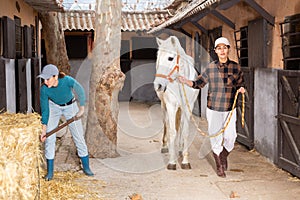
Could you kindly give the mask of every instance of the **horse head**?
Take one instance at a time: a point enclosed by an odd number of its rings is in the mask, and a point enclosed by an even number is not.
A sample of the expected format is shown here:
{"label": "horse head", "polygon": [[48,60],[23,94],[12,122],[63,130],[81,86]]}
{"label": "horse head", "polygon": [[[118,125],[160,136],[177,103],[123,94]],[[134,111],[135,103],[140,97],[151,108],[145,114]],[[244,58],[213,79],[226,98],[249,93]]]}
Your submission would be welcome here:
{"label": "horse head", "polygon": [[188,63],[193,65],[193,59],[186,55],[184,50],[181,46],[178,38],[174,36],[171,36],[165,40],[157,38],[158,50],[157,54],[156,67],[156,76],[154,82],[154,88],[156,92],[164,92],[170,82],[171,84],[176,79],[178,75],[184,75],[185,67]]}

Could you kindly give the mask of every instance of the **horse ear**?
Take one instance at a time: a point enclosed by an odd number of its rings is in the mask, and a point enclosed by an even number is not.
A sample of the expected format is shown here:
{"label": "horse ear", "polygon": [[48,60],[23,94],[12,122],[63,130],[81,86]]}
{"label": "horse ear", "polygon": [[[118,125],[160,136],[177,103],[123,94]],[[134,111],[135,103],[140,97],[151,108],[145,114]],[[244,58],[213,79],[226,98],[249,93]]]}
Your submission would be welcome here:
{"label": "horse ear", "polygon": [[162,40],[157,37],[156,40],[159,47],[162,43]]}
{"label": "horse ear", "polygon": [[171,42],[175,47],[176,43],[176,40],[174,36],[171,36]]}

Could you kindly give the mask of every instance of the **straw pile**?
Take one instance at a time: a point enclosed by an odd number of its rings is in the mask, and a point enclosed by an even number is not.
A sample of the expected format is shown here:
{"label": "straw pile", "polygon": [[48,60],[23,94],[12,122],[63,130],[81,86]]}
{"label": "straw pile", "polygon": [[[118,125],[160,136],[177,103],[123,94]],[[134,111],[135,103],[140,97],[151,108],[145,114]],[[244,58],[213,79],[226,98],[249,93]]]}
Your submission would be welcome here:
{"label": "straw pile", "polygon": [[93,200],[104,200],[101,193],[102,188],[106,186],[105,182],[98,180],[92,178],[87,176],[82,173],[76,172],[55,172],[54,179],[50,181],[46,181],[43,179],[41,179],[41,184],[40,199],[42,200],[46,199],[57,200],[72,200],[76,199]]}
{"label": "straw pile", "polygon": [[0,115],[0,187],[0,199],[4,199],[8,200],[13,199],[33,199],[37,197],[39,185],[39,170],[41,155],[40,148],[39,135],[41,130],[40,117],[38,114],[14,114],[4,113]]}

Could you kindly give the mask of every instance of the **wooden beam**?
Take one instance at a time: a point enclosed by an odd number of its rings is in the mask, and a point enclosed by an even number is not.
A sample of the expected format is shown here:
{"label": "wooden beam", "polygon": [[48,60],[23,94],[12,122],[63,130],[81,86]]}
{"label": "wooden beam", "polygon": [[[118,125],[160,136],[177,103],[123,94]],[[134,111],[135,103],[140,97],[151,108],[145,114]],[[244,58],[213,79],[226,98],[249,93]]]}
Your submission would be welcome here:
{"label": "wooden beam", "polygon": [[189,22],[188,20],[183,20],[179,23],[174,25],[173,27],[176,29],[177,29],[181,27],[185,24]]}
{"label": "wooden beam", "polygon": [[219,5],[216,7],[221,10],[226,10],[233,6],[241,1],[242,0],[231,0],[227,1],[221,1]]}
{"label": "wooden beam", "polygon": [[191,17],[186,18],[183,20],[181,20],[181,22],[176,24],[174,27],[175,28],[180,28],[185,24],[191,22],[196,22],[203,18],[204,17],[208,14],[209,14],[210,10],[206,9],[204,10],[203,10],[196,14]]}
{"label": "wooden beam", "polygon": [[191,21],[196,22],[203,18],[211,12],[211,10],[206,9],[202,11],[197,15],[195,15],[195,17],[191,19]]}
{"label": "wooden beam", "polygon": [[248,4],[265,19],[273,26],[274,26],[275,22],[275,17],[271,15],[262,7],[254,0],[243,0]]}
{"label": "wooden beam", "polygon": [[211,10],[211,13],[218,18],[228,25],[230,27],[235,30],[235,24],[229,19],[217,11],[215,10]]}
{"label": "wooden beam", "polygon": [[153,33],[151,33],[151,35],[158,36],[162,34],[173,35],[172,32],[173,30],[170,28],[165,28],[163,29],[162,29]]}
{"label": "wooden beam", "polygon": [[198,23],[193,21],[191,23],[195,26],[203,33],[206,35],[208,35],[208,31],[202,26]]}
{"label": "wooden beam", "polygon": [[180,28],[187,23],[188,23],[192,20],[189,16],[189,18],[186,18],[182,20],[178,23],[174,25],[174,28],[179,29]]}
{"label": "wooden beam", "polygon": [[192,35],[184,30],[183,28],[179,28],[179,30],[187,36],[190,37],[192,37]]}

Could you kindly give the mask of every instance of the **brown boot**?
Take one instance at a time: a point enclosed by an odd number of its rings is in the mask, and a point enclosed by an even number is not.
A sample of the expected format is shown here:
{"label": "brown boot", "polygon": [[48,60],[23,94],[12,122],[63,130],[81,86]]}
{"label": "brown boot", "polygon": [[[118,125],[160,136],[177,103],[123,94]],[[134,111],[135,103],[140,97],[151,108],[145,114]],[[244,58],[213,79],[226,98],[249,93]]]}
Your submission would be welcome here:
{"label": "brown boot", "polygon": [[217,175],[221,177],[226,177],[226,175],[221,164],[221,161],[220,156],[216,155],[218,154],[213,153],[214,158],[216,163],[217,171]]}
{"label": "brown boot", "polygon": [[221,164],[223,168],[223,169],[225,172],[228,168],[228,163],[227,158],[229,154],[229,152],[225,149],[227,148],[223,148],[223,150],[220,154]]}

